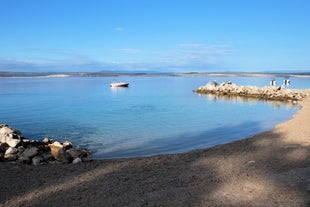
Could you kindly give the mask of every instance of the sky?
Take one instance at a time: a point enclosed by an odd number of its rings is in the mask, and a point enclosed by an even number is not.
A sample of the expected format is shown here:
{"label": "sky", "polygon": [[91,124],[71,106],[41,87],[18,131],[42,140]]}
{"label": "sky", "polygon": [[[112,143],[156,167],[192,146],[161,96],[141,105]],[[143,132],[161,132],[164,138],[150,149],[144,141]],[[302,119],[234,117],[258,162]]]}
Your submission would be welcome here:
{"label": "sky", "polygon": [[305,0],[0,0],[0,71],[61,72],[97,72],[102,71],[185,72],[310,72],[310,0]]}

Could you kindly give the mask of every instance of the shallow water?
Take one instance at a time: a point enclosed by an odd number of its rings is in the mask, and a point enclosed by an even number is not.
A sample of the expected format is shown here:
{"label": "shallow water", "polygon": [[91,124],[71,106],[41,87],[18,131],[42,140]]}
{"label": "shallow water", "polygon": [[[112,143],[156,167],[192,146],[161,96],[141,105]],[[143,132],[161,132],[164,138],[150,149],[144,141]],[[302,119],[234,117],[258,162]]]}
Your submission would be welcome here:
{"label": "shallow water", "polygon": [[[206,83],[215,79],[220,82],[229,80],[237,84],[263,86],[269,84],[270,77],[148,77],[137,76],[133,77],[122,77],[118,79],[130,82],[129,88],[121,88],[113,89],[108,86],[113,78],[107,77],[33,78],[0,78],[0,122],[7,124],[22,131],[23,136],[33,139],[41,139],[47,137],[59,140],[69,140],[78,145],[89,148],[93,151],[93,158],[100,158],[146,156],[155,154],[184,152],[194,149],[207,147],[248,137],[257,133],[271,129],[277,124],[289,119],[300,108],[297,106],[287,105],[276,102],[268,102],[236,98],[231,99],[196,94],[192,90]],[[291,78],[292,88],[310,88],[310,78]]]}

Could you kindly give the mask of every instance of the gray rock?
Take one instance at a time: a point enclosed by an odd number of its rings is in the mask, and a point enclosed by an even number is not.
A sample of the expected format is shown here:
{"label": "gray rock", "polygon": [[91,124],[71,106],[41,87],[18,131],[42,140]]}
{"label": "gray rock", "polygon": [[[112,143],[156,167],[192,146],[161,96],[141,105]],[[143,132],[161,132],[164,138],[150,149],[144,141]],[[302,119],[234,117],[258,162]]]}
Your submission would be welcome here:
{"label": "gray rock", "polygon": [[81,154],[80,150],[78,149],[71,149],[67,150],[67,151],[73,159],[79,158]]}
{"label": "gray rock", "polygon": [[5,152],[10,146],[6,143],[0,143],[0,152],[6,153]]}
{"label": "gray rock", "polygon": [[82,163],[82,159],[80,158],[75,158],[72,163],[75,164],[77,164]]}
{"label": "gray rock", "polygon": [[6,150],[5,155],[12,154],[16,154],[18,151],[18,149],[14,147],[10,147]]}
{"label": "gray rock", "polygon": [[50,152],[44,152],[46,153],[42,153],[41,156],[45,162],[49,162],[53,160],[55,160],[53,156],[52,156]]}
{"label": "gray rock", "polygon": [[25,150],[26,149],[22,146],[19,146],[17,149],[19,153],[23,153]]}
{"label": "gray rock", "polygon": [[87,162],[92,160],[91,155],[91,151],[89,150],[78,148],[76,149],[70,149],[66,151],[72,156],[70,157],[74,158],[72,159],[81,158],[83,162]]}
{"label": "gray rock", "polygon": [[16,161],[18,159],[18,155],[16,154],[6,154],[4,155],[4,159],[5,159],[9,161]]}
{"label": "gray rock", "polygon": [[57,156],[56,155],[55,159],[63,163],[71,163],[73,159],[72,158],[70,155],[70,154],[63,150],[59,150]]}
{"label": "gray rock", "polygon": [[34,165],[38,165],[43,161],[45,160],[40,156],[36,156],[32,158],[32,164]]}
{"label": "gray rock", "polygon": [[81,158],[83,162],[88,162],[92,161],[92,159],[91,154],[88,154],[86,155]]}
{"label": "gray rock", "polygon": [[31,163],[31,159],[28,157],[19,157],[17,161],[20,163],[29,164]]}
{"label": "gray rock", "polygon": [[29,147],[31,148],[26,148],[24,152],[19,156],[23,157],[27,157],[29,158],[33,157],[38,154],[38,148],[36,147]]}

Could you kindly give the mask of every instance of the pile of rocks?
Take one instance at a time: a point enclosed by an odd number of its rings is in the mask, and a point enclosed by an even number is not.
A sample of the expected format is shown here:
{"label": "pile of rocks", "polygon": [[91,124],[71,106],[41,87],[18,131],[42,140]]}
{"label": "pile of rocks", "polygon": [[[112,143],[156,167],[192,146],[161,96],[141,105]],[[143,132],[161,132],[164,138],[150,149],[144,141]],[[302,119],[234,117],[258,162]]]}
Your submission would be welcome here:
{"label": "pile of rocks", "polygon": [[55,141],[51,139],[45,138],[41,141],[35,140],[30,140],[21,136],[21,132],[18,130],[12,128],[5,124],[0,124],[0,160],[9,161],[14,161],[22,163],[32,164],[36,165],[50,163],[73,163],[75,164],[92,160],[90,151],[86,149],[82,149],[78,147],[74,149],[71,142],[67,141],[61,142]]}
{"label": "pile of rocks", "polygon": [[261,99],[272,100],[289,101],[289,100],[293,101],[297,101],[302,99],[307,96],[306,95],[306,94],[300,91],[296,91],[288,89],[282,87],[268,86],[261,88],[254,86],[239,86],[235,84],[229,83],[225,83],[225,82],[219,85],[213,82],[209,82],[204,86],[199,87],[199,88],[194,90],[194,92],[199,93],[207,94],[228,95],[234,95],[238,96],[251,97]]}

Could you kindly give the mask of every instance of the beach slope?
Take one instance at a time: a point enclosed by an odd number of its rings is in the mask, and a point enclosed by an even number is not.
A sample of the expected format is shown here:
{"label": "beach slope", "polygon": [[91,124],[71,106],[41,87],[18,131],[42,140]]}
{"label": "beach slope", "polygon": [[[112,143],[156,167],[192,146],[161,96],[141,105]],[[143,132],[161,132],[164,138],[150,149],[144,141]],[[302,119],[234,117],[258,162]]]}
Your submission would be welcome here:
{"label": "beach slope", "polygon": [[[16,164],[5,162],[0,162],[0,206],[309,206],[310,178],[310,100],[309,95],[301,102],[302,108],[291,120],[276,126],[273,130],[256,135],[250,138],[206,149],[196,150],[186,153],[170,155],[160,155],[142,158],[99,160],[76,165],[70,164],[53,164],[36,166]],[[309,90],[305,92],[310,94]]]}

